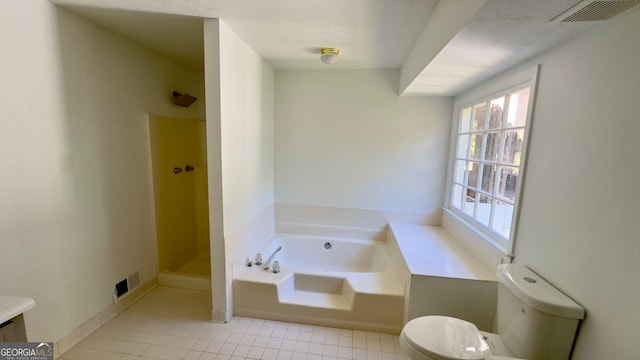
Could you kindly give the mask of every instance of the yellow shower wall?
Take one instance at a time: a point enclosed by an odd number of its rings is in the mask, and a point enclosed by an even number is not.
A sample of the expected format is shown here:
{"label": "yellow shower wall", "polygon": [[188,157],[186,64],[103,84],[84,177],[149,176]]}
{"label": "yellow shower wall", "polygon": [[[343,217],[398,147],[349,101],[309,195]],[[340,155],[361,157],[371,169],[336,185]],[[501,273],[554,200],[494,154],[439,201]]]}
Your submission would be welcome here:
{"label": "yellow shower wall", "polygon": [[[198,257],[209,255],[209,234],[206,153],[205,122],[201,120],[182,119],[159,116],[149,116],[155,205],[159,272],[177,272],[190,261]],[[193,171],[186,171],[187,164],[194,167]],[[174,168],[183,169],[178,174],[174,173]]]}

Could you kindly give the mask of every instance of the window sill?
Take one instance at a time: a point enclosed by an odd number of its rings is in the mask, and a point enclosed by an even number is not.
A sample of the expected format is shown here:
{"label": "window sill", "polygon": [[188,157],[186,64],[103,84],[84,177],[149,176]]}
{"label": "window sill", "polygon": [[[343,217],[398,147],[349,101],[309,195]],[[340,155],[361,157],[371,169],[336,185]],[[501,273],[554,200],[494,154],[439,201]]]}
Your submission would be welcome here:
{"label": "window sill", "polygon": [[467,247],[475,252],[482,258],[484,262],[491,264],[510,263],[513,257],[504,246],[492,238],[477,229],[467,221],[449,209],[443,208],[442,227]]}

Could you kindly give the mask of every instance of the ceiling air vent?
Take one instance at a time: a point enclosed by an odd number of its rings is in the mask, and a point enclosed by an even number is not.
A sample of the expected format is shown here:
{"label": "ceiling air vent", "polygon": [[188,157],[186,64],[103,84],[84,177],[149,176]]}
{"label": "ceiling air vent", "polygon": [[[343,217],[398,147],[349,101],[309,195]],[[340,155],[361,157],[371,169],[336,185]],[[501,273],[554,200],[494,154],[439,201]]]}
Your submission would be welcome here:
{"label": "ceiling air vent", "polygon": [[552,23],[571,22],[578,22],[591,21],[606,20],[627,10],[639,4],[640,4],[640,0],[625,1],[623,0],[608,0],[600,1],[586,0],[580,2],[551,21]]}

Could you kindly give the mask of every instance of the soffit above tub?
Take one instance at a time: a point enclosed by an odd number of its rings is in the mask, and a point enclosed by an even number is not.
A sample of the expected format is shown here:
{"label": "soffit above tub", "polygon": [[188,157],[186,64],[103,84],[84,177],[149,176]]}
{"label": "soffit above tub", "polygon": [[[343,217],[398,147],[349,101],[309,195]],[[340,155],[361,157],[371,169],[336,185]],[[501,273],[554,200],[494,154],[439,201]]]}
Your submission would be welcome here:
{"label": "soffit above tub", "polygon": [[420,73],[414,77],[410,84],[401,84],[401,93],[408,95],[455,95],[517,64],[601,23],[597,22],[565,23],[554,23],[550,21],[576,4],[580,0],[488,0],[469,20],[451,40],[428,62]]}

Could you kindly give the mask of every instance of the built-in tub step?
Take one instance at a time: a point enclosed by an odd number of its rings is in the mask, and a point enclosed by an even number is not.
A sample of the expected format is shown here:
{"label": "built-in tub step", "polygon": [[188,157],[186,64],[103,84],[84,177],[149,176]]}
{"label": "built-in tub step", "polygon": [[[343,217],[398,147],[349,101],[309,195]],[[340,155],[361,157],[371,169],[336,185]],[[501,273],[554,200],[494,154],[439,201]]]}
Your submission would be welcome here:
{"label": "built-in tub step", "polygon": [[344,310],[351,310],[351,304],[347,302],[347,299],[341,294],[332,294],[303,291],[295,291],[279,299],[280,303],[285,304],[304,306],[329,309]]}
{"label": "built-in tub step", "polygon": [[354,292],[348,280],[344,278],[328,276],[306,274],[293,273],[277,285],[278,298],[281,303],[332,309],[341,309],[348,310],[352,308],[354,296]]}
{"label": "built-in tub step", "polygon": [[[238,315],[327,326],[396,333],[400,330],[404,296],[396,291],[389,292],[373,291],[378,290],[373,279],[368,280],[364,278],[372,277],[377,278],[378,274],[363,274],[343,276],[338,272],[327,274],[318,274],[298,273],[283,266],[280,273],[274,274],[256,267],[246,268],[235,276],[233,281],[234,301],[234,314]],[[367,291],[362,291],[363,284],[358,284],[361,288],[354,287],[349,276],[364,283]]]}

